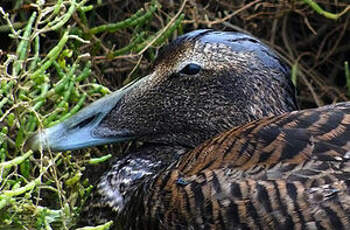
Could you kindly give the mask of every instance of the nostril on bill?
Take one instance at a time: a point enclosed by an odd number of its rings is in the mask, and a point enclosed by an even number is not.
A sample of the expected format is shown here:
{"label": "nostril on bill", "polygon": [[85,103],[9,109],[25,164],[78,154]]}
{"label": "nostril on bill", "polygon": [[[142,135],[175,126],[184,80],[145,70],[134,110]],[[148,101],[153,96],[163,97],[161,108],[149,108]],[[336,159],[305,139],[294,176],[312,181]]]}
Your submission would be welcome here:
{"label": "nostril on bill", "polygon": [[90,117],[85,119],[72,127],[71,128],[73,129],[78,128],[82,128],[88,125],[96,119],[99,115],[99,114],[100,113],[96,114]]}

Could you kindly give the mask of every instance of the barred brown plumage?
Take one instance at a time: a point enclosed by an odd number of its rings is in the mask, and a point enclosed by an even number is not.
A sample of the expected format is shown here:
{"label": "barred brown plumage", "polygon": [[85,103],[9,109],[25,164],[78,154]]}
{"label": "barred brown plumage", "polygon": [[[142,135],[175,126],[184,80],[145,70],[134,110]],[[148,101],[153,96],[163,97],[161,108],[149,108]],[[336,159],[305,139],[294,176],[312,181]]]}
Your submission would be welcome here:
{"label": "barred brown plumage", "polygon": [[122,224],[124,229],[349,229],[350,211],[350,103],[346,102],[315,109],[297,111],[294,88],[289,78],[289,71],[274,52],[253,37],[238,33],[198,30],[179,37],[161,52],[150,75],[94,103],[63,123],[38,133],[29,144],[35,149],[42,147],[59,151],[134,139],[145,142],[139,149],[116,159],[110,170],[102,176],[95,193],[82,216],[82,222],[93,224],[111,219]]}
{"label": "barred brown plumage", "polygon": [[[142,194],[143,198],[149,198],[144,203],[147,216],[159,216],[163,215],[162,220],[167,229],[175,229],[179,226],[190,229],[348,229],[350,214],[350,135],[350,103],[340,103],[335,105],[314,109],[289,113],[276,117],[264,118],[230,130],[208,141],[182,157],[178,162],[158,175],[153,183],[144,184],[148,191]],[[183,184],[176,183],[179,178],[187,183]],[[167,211],[168,207],[175,209],[177,213]]]}
{"label": "barred brown plumage", "polygon": [[[147,182],[143,191],[153,191],[141,194],[143,199],[148,198],[144,203],[147,216],[161,217],[165,228],[169,229],[178,227],[194,229],[345,229],[349,226],[350,208],[349,172],[350,147],[349,143],[350,129],[350,103],[341,103],[335,105],[309,110],[294,112],[275,117],[261,119],[233,129],[222,134],[208,141],[182,157],[177,164],[159,175],[154,184]],[[177,182],[180,177],[182,181],[181,185]],[[167,210],[172,207],[171,213]]]}

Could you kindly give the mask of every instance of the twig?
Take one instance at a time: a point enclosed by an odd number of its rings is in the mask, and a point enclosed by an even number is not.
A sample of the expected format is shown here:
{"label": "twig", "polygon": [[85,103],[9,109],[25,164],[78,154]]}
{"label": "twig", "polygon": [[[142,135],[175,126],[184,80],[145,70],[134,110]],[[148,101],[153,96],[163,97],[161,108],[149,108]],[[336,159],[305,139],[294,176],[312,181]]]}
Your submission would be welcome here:
{"label": "twig", "polygon": [[249,8],[257,3],[261,1],[262,0],[256,0],[252,2],[251,2],[247,4],[246,4],[242,7],[230,14],[229,14],[223,18],[215,20],[216,21],[211,21],[207,23],[208,27],[211,27],[212,25],[222,23],[228,20],[234,16],[247,9],[248,8]]}
{"label": "twig", "polygon": [[156,42],[162,35],[176,20],[179,17],[183,10],[188,0],[184,0],[179,10],[176,14],[162,30],[152,39],[152,41],[147,44],[138,54],[139,55],[143,54],[146,50]]}

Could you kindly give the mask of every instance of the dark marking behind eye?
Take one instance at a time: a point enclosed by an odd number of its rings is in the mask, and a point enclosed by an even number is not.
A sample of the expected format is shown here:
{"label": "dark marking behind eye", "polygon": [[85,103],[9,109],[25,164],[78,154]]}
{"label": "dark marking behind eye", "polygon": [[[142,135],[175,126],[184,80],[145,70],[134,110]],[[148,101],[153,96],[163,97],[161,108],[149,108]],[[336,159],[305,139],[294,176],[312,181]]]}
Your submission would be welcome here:
{"label": "dark marking behind eye", "polygon": [[198,65],[193,63],[191,63],[187,65],[180,71],[180,73],[188,75],[194,75],[198,73],[201,69],[202,68]]}

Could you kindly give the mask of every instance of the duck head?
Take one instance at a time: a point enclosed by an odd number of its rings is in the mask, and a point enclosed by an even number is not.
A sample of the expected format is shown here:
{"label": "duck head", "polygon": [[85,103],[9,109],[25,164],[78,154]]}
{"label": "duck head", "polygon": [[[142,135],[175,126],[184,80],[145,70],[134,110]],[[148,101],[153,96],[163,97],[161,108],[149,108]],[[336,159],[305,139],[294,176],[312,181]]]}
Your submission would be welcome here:
{"label": "duck head", "polygon": [[231,32],[223,32],[211,30],[197,30],[181,36],[160,51],[159,55],[155,62],[150,74],[91,104],[70,118],[57,125],[38,132],[29,142],[29,146],[33,149],[50,149],[54,151],[60,151],[77,149],[85,147],[136,139],[146,142],[185,146],[192,148],[211,137],[230,128],[262,117],[279,114],[297,109],[295,98],[295,90],[289,78],[289,70],[272,50],[255,38],[244,34]]}

